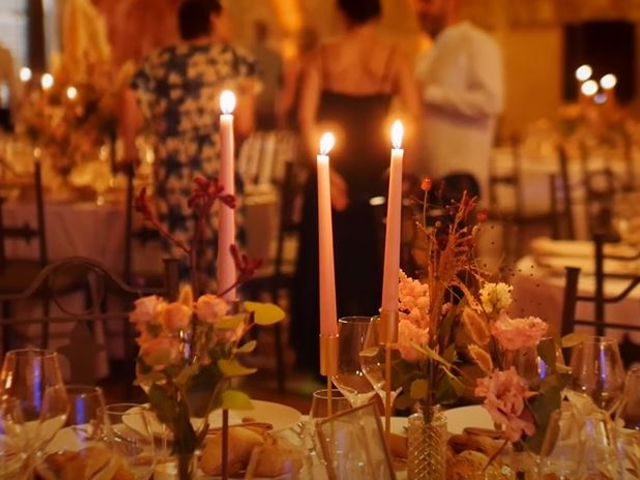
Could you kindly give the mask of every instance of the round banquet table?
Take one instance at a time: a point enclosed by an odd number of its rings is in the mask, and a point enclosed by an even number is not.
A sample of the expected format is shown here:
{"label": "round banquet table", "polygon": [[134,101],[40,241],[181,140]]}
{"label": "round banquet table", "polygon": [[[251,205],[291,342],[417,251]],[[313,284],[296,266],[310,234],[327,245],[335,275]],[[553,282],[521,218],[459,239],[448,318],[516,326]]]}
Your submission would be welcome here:
{"label": "round banquet table", "polygon": [[[559,333],[561,324],[565,279],[564,270],[557,268],[548,268],[537,265],[532,256],[526,256],[518,261],[512,282],[514,302],[509,313],[514,316],[537,316],[548,322],[551,326],[553,333]],[[637,324],[640,319],[640,289],[636,289],[624,300],[620,302],[606,305],[605,317],[621,324]],[[620,293],[628,285],[629,280],[611,278],[605,282],[605,296],[612,296]],[[595,281],[593,276],[582,274],[579,279],[579,294],[588,295],[594,295]],[[576,317],[585,320],[593,319],[593,303],[577,303],[576,312]],[[609,330],[606,335],[621,338],[623,333],[619,330]],[[634,343],[640,343],[640,333],[632,332],[629,336]],[[592,334],[593,328],[580,326],[575,330]]]}

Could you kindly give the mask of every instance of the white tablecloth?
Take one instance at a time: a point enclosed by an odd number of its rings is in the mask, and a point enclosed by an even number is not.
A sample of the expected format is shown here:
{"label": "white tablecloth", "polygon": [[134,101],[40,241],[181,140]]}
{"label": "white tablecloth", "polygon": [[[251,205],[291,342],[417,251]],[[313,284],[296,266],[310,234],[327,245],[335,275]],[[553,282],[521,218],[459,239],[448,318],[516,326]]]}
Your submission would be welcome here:
{"label": "white tablecloth", "polygon": [[[547,269],[536,265],[532,257],[527,256],[518,261],[512,283],[514,287],[514,302],[510,313],[515,316],[537,316],[550,323],[554,333],[559,332],[561,323],[564,295],[565,275],[551,272]],[[640,289],[636,289],[622,302],[606,305],[605,318],[622,324],[637,325],[640,321]],[[611,296],[618,294],[628,285],[629,281],[621,279],[608,279],[605,283],[605,295]],[[579,294],[593,295],[595,286],[594,276],[581,275],[579,281]],[[581,302],[577,304],[576,317],[585,320],[593,319],[593,304]],[[605,332],[609,335],[618,338],[622,336],[622,331],[613,329]],[[631,333],[630,337],[636,343],[640,343],[640,333]],[[591,327],[577,327],[578,331],[594,332]]]}

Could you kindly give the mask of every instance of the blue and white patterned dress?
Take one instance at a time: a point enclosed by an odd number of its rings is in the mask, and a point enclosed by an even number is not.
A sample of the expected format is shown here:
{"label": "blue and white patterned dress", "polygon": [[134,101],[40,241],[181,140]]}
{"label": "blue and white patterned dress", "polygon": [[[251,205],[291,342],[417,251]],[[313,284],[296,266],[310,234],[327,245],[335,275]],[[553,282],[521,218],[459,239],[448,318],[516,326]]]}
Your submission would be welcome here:
{"label": "blue and white patterned dress", "polygon": [[[136,94],[154,144],[155,158],[154,172],[156,205],[159,219],[176,238],[187,243],[193,233],[195,221],[187,204],[195,177],[202,175],[209,178],[218,177],[220,148],[219,135],[219,95],[224,88],[237,89],[239,84],[255,76],[255,66],[251,57],[240,49],[227,44],[214,44],[201,45],[181,45],[168,47],[155,52],[146,58],[134,77],[131,85]],[[201,259],[211,276],[214,272],[216,245],[217,217],[214,213],[207,235],[207,246]],[[241,241],[241,216],[238,210],[236,217],[239,224],[238,232]],[[188,272],[185,262],[180,275],[186,279]],[[171,253],[182,258],[182,252],[172,247]],[[241,185],[236,185],[236,195],[242,192]]]}

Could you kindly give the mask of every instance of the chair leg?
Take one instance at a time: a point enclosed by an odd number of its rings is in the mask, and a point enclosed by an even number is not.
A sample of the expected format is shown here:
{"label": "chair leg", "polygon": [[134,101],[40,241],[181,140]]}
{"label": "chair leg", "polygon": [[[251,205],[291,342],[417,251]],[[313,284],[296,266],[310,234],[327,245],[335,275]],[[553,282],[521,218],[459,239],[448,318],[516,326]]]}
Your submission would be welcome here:
{"label": "chair leg", "polygon": [[276,357],[276,364],[277,386],[279,392],[284,393],[286,389],[285,380],[285,364],[283,347],[282,336],[282,325],[279,323],[274,326],[275,343]]}
{"label": "chair leg", "polygon": [[[49,321],[44,321],[42,327],[41,344],[41,348],[46,350],[48,348],[50,335],[50,326]],[[42,304],[43,318],[46,319],[50,316],[50,301],[49,297],[46,293],[42,298]]]}
{"label": "chair leg", "polygon": [[4,323],[11,318],[11,307],[10,302],[2,302],[2,317],[5,322],[3,322],[2,330],[3,340],[3,355],[5,355],[11,348],[10,336],[11,332],[11,328],[8,324]]}

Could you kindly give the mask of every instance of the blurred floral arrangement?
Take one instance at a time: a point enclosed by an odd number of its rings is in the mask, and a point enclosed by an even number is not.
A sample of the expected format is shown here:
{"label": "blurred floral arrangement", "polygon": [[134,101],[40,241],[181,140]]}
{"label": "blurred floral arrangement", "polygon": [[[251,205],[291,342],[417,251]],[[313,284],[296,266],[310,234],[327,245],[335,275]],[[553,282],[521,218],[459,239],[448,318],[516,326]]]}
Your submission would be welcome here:
{"label": "blurred floral arrangement", "polygon": [[[244,341],[245,335],[255,327],[275,324],[284,318],[284,312],[276,305],[251,302],[231,302],[223,298],[226,292],[216,295],[207,293],[200,295],[196,261],[203,247],[202,236],[212,209],[216,201],[227,208],[235,208],[235,198],[225,193],[218,181],[198,177],[195,182],[189,204],[197,220],[195,230],[190,242],[185,244],[172,237],[155,217],[148,203],[145,190],[141,191],[135,202],[136,210],[169,241],[174,243],[187,254],[191,265],[192,284],[182,287],[178,300],[173,302],[155,296],[140,298],[129,318],[138,333],[137,342],[140,347],[137,363],[137,383],[147,391],[151,407],[173,435],[174,454],[178,456],[180,478],[188,478],[189,459],[201,445],[209,429],[209,414],[216,408],[243,410],[252,408],[250,398],[240,391],[229,388],[230,379],[252,374],[257,370],[241,365],[238,358],[252,352],[256,346],[256,340]],[[236,247],[231,250],[238,272],[237,281],[230,289],[251,278],[260,263],[238,253]]]}
{"label": "blurred floral arrangement", "polygon": [[[481,399],[496,424],[501,425],[505,441],[539,451],[551,413],[560,406],[561,392],[571,379],[565,366],[557,365],[555,342],[541,341],[548,334],[548,325],[539,318],[510,318],[506,312],[512,302],[512,287],[504,283],[491,283],[478,265],[475,254],[477,238],[486,215],[474,213],[476,201],[464,193],[460,201],[443,206],[444,216],[429,224],[429,197],[431,181],[421,184],[424,191],[422,218],[418,223],[418,240],[414,252],[421,276],[419,280],[410,278],[401,272],[399,290],[398,354],[393,365],[394,389],[402,387],[402,394],[396,399],[396,408],[410,408],[418,403],[425,417],[425,423],[430,423],[435,413],[434,407],[454,403],[463,397],[468,400]],[[523,356],[535,363],[540,359],[546,364],[546,375],[542,380],[527,376],[527,372],[515,359]]]}

